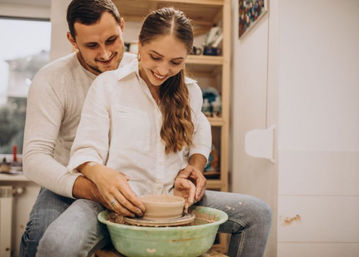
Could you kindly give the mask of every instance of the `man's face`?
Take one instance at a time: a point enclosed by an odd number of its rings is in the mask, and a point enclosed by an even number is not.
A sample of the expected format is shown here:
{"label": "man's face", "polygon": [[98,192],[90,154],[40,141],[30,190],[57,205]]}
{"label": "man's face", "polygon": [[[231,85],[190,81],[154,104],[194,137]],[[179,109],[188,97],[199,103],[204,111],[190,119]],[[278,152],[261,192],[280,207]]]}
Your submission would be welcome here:
{"label": "man's face", "polygon": [[95,24],[87,25],[76,22],[74,24],[76,38],[74,39],[69,32],[68,35],[68,39],[79,52],[78,57],[82,66],[94,74],[98,75],[99,74],[106,71],[117,69],[120,62],[123,56],[124,51],[124,47],[122,35],[122,31],[124,27],[124,23],[121,19],[121,27],[116,21],[112,14],[104,12],[100,18]]}

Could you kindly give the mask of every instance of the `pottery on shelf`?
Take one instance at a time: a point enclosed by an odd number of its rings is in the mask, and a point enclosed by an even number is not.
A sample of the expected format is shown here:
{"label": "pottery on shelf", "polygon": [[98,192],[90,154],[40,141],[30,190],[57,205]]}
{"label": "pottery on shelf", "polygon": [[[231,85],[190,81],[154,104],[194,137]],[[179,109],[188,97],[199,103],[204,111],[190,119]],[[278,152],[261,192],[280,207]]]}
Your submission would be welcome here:
{"label": "pottery on shelf", "polygon": [[175,218],[182,217],[185,202],[184,198],[178,196],[168,195],[145,195],[139,198],[145,206],[146,210],[143,217],[145,219],[171,219]]}

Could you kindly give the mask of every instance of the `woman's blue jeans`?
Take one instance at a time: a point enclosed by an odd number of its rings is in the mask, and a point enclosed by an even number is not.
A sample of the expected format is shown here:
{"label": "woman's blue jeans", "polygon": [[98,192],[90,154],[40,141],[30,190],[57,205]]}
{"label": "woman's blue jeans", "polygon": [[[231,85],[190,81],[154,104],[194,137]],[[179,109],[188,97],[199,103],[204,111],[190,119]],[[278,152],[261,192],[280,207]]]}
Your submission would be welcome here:
{"label": "woman's blue jeans", "polygon": [[[106,227],[101,224],[97,221],[97,214],[104,209],[101,205],[92,201],[82,199],[74,200],[57,195],[46,189],[42,189],[31,212],[29,221],[22,237],[20,248],[20,256],[50,256],[54,257],[59,256],[63,257],[86,256],[91,256],[96,250],[101,248],[110,242]],[[271,226],[271,211],[268,205],[262,201],[254,197],[246,195],[226,192],[211,191],[207,190],[203,199],[197,204],[223,210],[229,215],[229,220],[220,226],[219,232],[231,234],[228,256],[245,257],[260,257],[263,255]]]}

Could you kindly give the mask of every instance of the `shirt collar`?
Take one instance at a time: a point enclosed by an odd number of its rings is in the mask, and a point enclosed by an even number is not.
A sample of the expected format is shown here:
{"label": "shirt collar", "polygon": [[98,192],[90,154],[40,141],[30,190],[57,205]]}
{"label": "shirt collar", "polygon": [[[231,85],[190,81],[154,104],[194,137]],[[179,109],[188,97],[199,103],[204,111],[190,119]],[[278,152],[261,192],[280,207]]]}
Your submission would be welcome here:
{"label": "shirt collar", "polygon": [[118,69],[118,80],[120,80],[132,74],[134,74],[138,73],[138,62],[136,58],[135,58],[128,63],[122,66]]}

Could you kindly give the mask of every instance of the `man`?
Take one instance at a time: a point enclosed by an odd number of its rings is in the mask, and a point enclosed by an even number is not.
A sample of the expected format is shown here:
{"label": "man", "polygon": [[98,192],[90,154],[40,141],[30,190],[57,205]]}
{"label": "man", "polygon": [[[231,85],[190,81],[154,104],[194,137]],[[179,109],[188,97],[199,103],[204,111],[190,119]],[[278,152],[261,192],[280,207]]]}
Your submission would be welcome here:
{"label": "man", "polygon": [[[27,177],[44,187],[41,191],[31,213],[29,222],[23,236],[20,251],[20,256],[35,256],[38,244],[46,229],[76,198],[90,199],[103,205],[110,209],[114,208],[106,205],[94,184],[83,176],[66,174],[66,167],[71,147],[80,118],[83,101],[92,82],[98,74],[110,70],[117,69],[120,63],[124,65],[134,56],[124,55],[124,46],[122,36],[124,21],[120,17],[118,11],[111,1],[107,0],[99,1],[89,1],[75,0],[69,6],[67,16],[69,28],[68,39],[77,51],[54,62],[41,69],[35,77],[29,92],[23,156],[24,162],[24,171]],[[203,163],[203,157],[194,155],[193,160]],[[199,182],[204,184],[204,178]]]}
{"label": "man", "polygon": [[[20,256],[63,256],[88,256],[109,242],[106,229],[97,222],[97,213],[105,207],[113,210],[112,206],[108,206],[92,182],[79,174],[70,174],[65,171],[70,151],[80,118],[82,106],[89,87],[97,75],[103,72],[119,68],[127,63],[132,57],[124,53],[122,34],[124,22],[120,17],[117,9],[110,0],[73,0],[68,8],[67,17],[69,28],[68,39],[77,51],[46,66],[37,73],[29,91],[23,155],[25,175],[43,187],[32,210],[20,247]],[[201,173],[206,161],[205,155],[194,151],[189,161],[191,165],[179,174],[174,187],[179,191],[187,191],[193,201],[201,200],[200,204],[224,210],[229,214],[230,219],[221,227],[221,231],[233,233],[230,248],[230,256],[260,256],[264,250],[270,226],[270,210],[265,204],[254,198],[234,194],[206,191],[204,198],[205,180]],[[207,136],[209,128],[202,127],[197,136]],[[141,203],[134,203],[135,207],[141,208]],[[126,209],[130,212],[131,207]]]}

